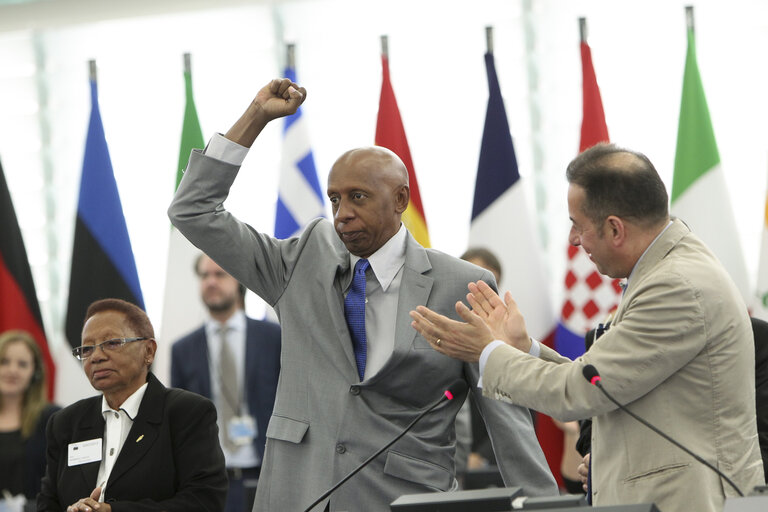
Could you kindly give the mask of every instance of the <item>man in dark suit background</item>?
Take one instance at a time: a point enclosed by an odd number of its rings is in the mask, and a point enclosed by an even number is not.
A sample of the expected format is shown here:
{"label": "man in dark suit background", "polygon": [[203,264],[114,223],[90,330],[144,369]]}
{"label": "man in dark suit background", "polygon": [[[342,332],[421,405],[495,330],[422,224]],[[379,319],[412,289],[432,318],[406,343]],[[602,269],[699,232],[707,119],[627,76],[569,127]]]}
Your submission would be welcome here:
{"label": "man in dark suit background", "polygon": [[[225,512],[251,511],[264,452],[267,426],[273,409],[280,367],[280,328],[277,324],[248,318],[244,312],[245,288],[206,255],[201,253],[196,262],[195,271],[200,281],[201,298],[210,316],[201,327],[177,341],[172,348],[171,385],[197,393],[213,400],[219,414],[219,431],[229,479],[229,489]],[[228,349],[227,353],[221,352],[224,347]]]}
{"label": "man in dark suit background", "polygon": [[160,512],[219,512],[224,505],[226,490],[224,459],[218,440],[215,408],[209,400],[183,390],[165,388],[149,370],[157,348],[152,325],[143,310],[132,304],[118,299],[103,299],[92,304],[87,310],[81,345],[72,352],[82,362],[84,370],[93,387],[104,395],[84,399],[54,414],[47,425],[47,468],[37,502],[37,511],[98,512]]}

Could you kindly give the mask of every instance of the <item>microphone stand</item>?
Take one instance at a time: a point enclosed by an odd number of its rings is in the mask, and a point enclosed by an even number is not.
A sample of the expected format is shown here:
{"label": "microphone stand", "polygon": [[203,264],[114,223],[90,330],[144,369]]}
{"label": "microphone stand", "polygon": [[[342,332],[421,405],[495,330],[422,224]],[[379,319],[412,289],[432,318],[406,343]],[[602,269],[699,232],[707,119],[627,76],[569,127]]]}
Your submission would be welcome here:
{"label": "microphone stand", "polygon": [[696,460],[711,469],[722,478],[737,492],[739,496],[743,497],[744,495],[740,489],[724,474],[714,466],[654,426],[631,411],[609,394],[603,387],[599,375],[591,380],[594,385],[598,387],[607,398],[622,410],[641,423],[690,455]]}
{"label": "microphone stand", "polygon": [[466,390],[466,384],[460,380],[461,387],[451,386],[452,389],[448,390],[434,403],[430,407],[419,414],[404,430],[388,443],[381,448],[368,458],[322,495],[304,510],[304,512],[310,512],[310,510],[325,499],[344,483],[366,466],[383,452],[406,434],[412,427],[428,413],[434,409],[444,401],[444,399],[452,400],[455,393],[458,394],[462,391],[461,386]]}

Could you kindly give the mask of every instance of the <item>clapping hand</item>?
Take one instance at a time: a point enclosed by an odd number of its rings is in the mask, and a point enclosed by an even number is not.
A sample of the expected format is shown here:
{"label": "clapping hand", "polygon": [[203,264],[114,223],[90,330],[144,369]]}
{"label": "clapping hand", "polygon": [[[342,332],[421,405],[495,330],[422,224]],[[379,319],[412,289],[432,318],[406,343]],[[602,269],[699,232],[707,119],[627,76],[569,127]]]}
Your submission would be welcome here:
{"label": "clapping hand", "polygon": [[97,486],[92,492],[89,497],[78,500],[77,502],[67,507],[66,512],[91,512],[95,511],[102,512],[111,512],[111,505],[104,503],[100,503],[98,500],[101,494],[101,486]]}
{"label": "clapping hand", "polygon": [[482,319],[487,326],[495,339],[501,340],[526,353],[530,350],[531,341],[527,332],[524,319],[509,291],[505,293],[504,301],[485,281],[478,281],[474,283],[469,283],[468,287],[470,292],[467,296],[467,300],[472,307],[472,312]]}

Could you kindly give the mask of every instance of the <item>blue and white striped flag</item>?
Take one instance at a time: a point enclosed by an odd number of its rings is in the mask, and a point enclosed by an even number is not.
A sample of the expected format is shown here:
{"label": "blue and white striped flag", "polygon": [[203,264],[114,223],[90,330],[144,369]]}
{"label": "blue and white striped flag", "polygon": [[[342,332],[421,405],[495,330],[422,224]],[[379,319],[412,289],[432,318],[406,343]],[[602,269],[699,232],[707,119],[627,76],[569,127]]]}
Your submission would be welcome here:
{"label": "blue and white striped flag", "polygon": [[[325,207],[311,148],[307,129],[301,107],[294,115],[285,118],[284,131],[275,224],[275,237],[282,239],[297,235],[309,221],[325,215]],[[296,71],[291,67],[286,67],[284,76],[296,83]]]}

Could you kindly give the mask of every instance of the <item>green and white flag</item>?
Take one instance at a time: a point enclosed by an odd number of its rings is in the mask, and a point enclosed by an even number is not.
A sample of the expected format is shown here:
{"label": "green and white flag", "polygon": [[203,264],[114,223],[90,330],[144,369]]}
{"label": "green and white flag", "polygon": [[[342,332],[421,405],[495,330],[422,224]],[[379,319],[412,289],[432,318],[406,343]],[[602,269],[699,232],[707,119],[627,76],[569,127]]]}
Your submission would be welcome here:
{"label": "green and white flag", "polygon": [[695,234],[700,237],[719,259],[727,270],[746,302],[751,295],[748,285],[745,263],[734,216],[728,192],[696,58],[694,28],[688,27],[688,48],[685,67],[671,200],[671,214],[685,221]]}
{"label": "green and white flag", "polygon": [[758,265],[758,271],[756,292],[756,296],[753,302],[752,316],[768,321],[768,193],[767,191],[763,223],[763,227],[760,257]]}
{"label": "green and white flag", "polygon": [[[158,343],[158,353],[153,371],[165,384],[170,385],[170,347],[173,342],[201,325],[205,317],[205,310],[200,297],[199,284],[194,271],[194,262],[200,252],[175,228],[171,226],[161,329],[161,343]],[[186,93],[186,102],[177,172],[174,190],[178,187],[181,180],[192,149],[205,147],[201,129],[193,98],[191,72],[188,65],[188,56],[184,56],[186,63],[184,74]]]}

